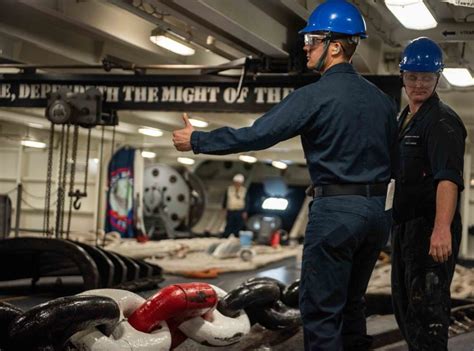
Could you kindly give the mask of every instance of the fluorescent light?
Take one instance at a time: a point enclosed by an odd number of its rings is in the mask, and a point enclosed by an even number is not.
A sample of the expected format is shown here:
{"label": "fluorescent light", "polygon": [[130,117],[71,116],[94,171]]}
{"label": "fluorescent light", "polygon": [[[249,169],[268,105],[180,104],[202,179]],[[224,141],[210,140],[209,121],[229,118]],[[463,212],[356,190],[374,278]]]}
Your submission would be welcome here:
{"label": "fluorescent light", "polygon": [[147,151],[142,151],[141,154],[142,157],[147,158],[154,158],[156,157],[156,153],[155,152]]}
{"label": "fluorescent light", "polygon": [[451,85],[461,87],[466,87],[474,85],[474,79],[468,69],[464,68],[446,68],[442,71],[444,76]]}
{"label": "fluorescent light", "polygon": [[190,56],[195,54],[195,50],[177,41],[157,32],[153,31],[150,36],[150,40],[155,44],[175,53],[184,56]]}
{"label": "fluorescent light", "polygon": [[21,145],[28,147],[35,148],[45,148],[46,146],[47,145],[43,142],[33,140],[25,139],[23,140],[21,140]]}
{"label": "fluorescent light", "polygon": [[474,179],[471,179],[470,181],[470,185],[473,186],[474,186]]}
{"label": "fluorescent light", "polygon": [[385,3],[388,8],[403,26],[409,29],[420,30],[424,30],[437,27],[437,22],[422,0],[385,0]]}
{"label": "fluorescent light", "polygon": [[287,168],[287,164],[285,162],[279,161],[272,161],[272,163],[271,163],[273,167],[280,169],[285,169]]}
{"label": "fluorescent light", "polygon": [[257,158],[253,156],[247,155],[239,155],[239,160],[244,161],[242,162],[253,163],[257,162]]}
{"label": "fluorescent light", "polygon": [[288,204],[288,200],[284,198],[279,198],[271,197],[265,199],[262,205],[262,209],[271,210],[281,210],[283,211],[287,209]]}
{"label": "fluorescent light", "polygon": [[148,127],[143,127],[138,129],[138,132],[145,135],[155,137],[159,137],[163,135],[163,132],[159,129],[152,128]]}
{"label": "fluorescent light", "polygon": [[177,160],[179,163],[187,165],[193,165],[195,162],[195,160],[191,158],[183,157],[178,157]]}
{"label": "fluorescent light", "polygon": [[5,68],[7,67],[3,68],[4,67],[0,68],[0,74],[15,74],[20,72],[20,69],[16,68]]}
{"label": "fluorescent light", "polygon": [[43,125],[38,123],[28,123],[28,126],[34,128],[43,129]]}
{"label": "fluorescent light", "polygon": [[189,122],[190,122],[192,126],[200,128],[204,128],[208,126],[208,122],[199,119],[193,118],[189,118]]}
{"label": "fluorescent light", "polygon": [[96,164],[100,163],[99,162],[99,159],[97,158],[92,158],[91,161]]}

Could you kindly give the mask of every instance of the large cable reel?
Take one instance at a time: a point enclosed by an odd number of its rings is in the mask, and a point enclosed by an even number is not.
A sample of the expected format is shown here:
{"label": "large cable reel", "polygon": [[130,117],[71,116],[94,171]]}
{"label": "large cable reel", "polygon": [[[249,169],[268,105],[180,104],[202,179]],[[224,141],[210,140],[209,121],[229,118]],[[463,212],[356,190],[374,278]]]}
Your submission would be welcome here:
{"label": "large cable reel", "polygon": [[[168,227],[168,237],[175,237],[169,229],[183,231],[190,231],[203,215],[206,202],[206,195],[204,187],[199,178],[184,168],[177,169],[165,164],[156,163],[145,167],[144,176],[144,191],[143,195],[145,223],[150,222],[149,219],[154,218],[161,218]],[[147,232],[150,228],[146,228]]]}

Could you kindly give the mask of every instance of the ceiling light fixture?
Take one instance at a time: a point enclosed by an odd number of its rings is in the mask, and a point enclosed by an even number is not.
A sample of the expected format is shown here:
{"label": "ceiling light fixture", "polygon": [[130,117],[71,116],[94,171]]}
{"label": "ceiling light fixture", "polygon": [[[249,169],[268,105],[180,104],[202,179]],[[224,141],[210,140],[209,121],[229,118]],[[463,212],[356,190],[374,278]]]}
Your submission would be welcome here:
{"label": "ceiling light fixture", "polygon": [[142,157],[145,158],[154,158],[156,157],[156,153],[155,152],[147,151],[142,151],[141,154]]}
{"label": "ceiling light fixture", "polygon": [[471,74],[467,68],[445,68],[443,71],[443,75],[451,86],[462,87],[474,86],[474,79]]}
{"label": "ceiling light fixture", "polygon": [[257,162],[257,158],[253,156],[247,155],[239,155],[239,160],[240,160],[244,162],[251,163],[255,163]]}
{"label": "ceiling light fixture", "polygon": [[209,125],[208,122],[205,121],[200,119],[193,118],[189,118],[189,122],[190,122],[192,126],[199,128],[204,128],[208,126]]}
{"label": "ceiling light fixture", "polygon": [[159,137],[163,135],[163,132],[159,129],[152,128],[148,127],[143,127],[138,129],[138,132],[145,135],[155,137]]}
{"label": "ceiling light fixture", "polygon": [[179,55],[186,56],[190,56],[195,54],[195,50],[192,48],[184,44],[169,36],[171,34],[167,31],[157,28],[151,32],[150,37],[150,41],[157,45],[175,53]]}
{"label": "ceiling light fixture", "polygon": [[187,165],[193,165],[195,162],[195,160],[191,158],[183,157],[178,157],[177,160],[179,163]]}
{"label": "ceiling light fixture", "polygon": [[437,22],[426,5],[422,0],[385,0],[385,4],[392,13],[403,26],[409,29],[420,30],[424,30],[434,28],[437,26]]}
{"label": "ceiling light fixture", "polygon": [[280,169],[282,169],[282,170],[287,168],[288,167],[286,163],[281,161],[272,161],[272,163],[271,163],[273,167]]}
{"label": "ceiling light fixture", "polygon": [[21,140],[21,145],[26,146],[24,147],[39,148],[41,149],[46,148],[46,143],[34,140],[28,139],[25,139]]}

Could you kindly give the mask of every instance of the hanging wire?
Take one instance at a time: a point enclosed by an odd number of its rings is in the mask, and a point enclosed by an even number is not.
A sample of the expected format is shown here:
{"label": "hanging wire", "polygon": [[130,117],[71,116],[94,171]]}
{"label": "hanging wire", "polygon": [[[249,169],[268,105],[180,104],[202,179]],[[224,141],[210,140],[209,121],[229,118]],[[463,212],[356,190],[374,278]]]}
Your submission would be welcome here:
{"label": "hanging wire", "polygon": [[9,190],[6,192],[4,193],[7,195],[13,192],[17,191],[17,187],[12,188],[11,190]]}
{"label": "hanging wire", "polygon": [[[32,208],[30,209],[39,210],[45,210],[41,207],[38,207],[34,205],[32,205],[24,199],[22,197],[21,202],[23,203],[28,207]],[[51,206],[55,206],[57,204],[57,200],[55,201],[51,204]]]}
{"label": "hanging wire", "polygon": [[[23,188],[23,193],[33,198],[38,199],[45,199],[45,196],[36,195],[31,193],[30,193]],[[56,194],[57,192],[57,188],[55,191],[51,192],[51,194]],[[16,188],[12,189],[15,190],[16,190]]]}

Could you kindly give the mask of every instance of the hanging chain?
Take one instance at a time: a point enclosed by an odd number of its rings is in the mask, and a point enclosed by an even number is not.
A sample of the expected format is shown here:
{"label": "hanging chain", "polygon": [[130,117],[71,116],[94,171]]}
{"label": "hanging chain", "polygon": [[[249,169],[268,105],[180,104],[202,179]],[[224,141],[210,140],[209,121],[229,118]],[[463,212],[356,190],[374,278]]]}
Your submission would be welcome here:
{"label": "hanging chain", "polygon": [[[64,170],[62,176],[62,183],[64,187],[65,190],[66,186],[66,181],[68,169],[69,146],[70,125],[71,124],[67,124],[66,131],[66,139],[65,152],[64,161],[65,159]],[[63,193],[62,204],[62,210],[60,214],[61,218],[60,219],[60,228],[61,238],[63,237],[64,231],[64,226],[65,204],[65,193]]]}
{"label": "hanging chain", "polygon": [[72,160],[70,176],[69,193],[70,200],[69,204],[68,219],[66,235],[66,239],[69,239],[70,230],[71,226],[71,220],[72,208],[73,202],[71,198],[74,194],[74,185],[75,179],[76,163],[77,153],[78,135],[79,125],[74,125],[73,139],[72,150]]}
{"label": "hanging chain", "polygon": [[[97,185],[100,190],[100,186],[102,181],[102,171],[101,171],[103,155],[104,141],[105,126],[102,126],[101,134],[100,151],[99,169],[100,171],[98,172],[99,176],[99,181],[98,179]],[[100,221],[99,216],[99,211],[100,207],[99,205],[97,212],[96,233],[96,246],[99,246],[99,225]],[[104,230],[104,232],[102,245],[104,248],[105,244],[105,240],[106,234]],[[99,193],[99,200],[100,198],[100,191]]]}
{"label": "hanging chain", "polygon": [[85,174],[85,177],[83,191],[83,196],[87,196],[87,192],[88,174],[88,170],[90,151],[91,131],[91,129],[88,129],[87,143],[86,154]]}
{"label": "hanging chain", "polygon": [[44,215],[43,222],[43,231],[45,236],[49,236],[49,226],[50,208],[50,204],[52,173],[52,161],[54,142],[54,133],[55,127],[53,123],[51,123],[49,139],[48,157],[47,164],[46,186],[45,201]]}
{"label": "hanging chain", "polygon": [[62,176],[65,162],[66,164],[68,159],[63,160],[64,156],[64,139],[65,125],[62,125],[61,127],[59,156],[58,173],[58,184],[57,199],[56,216],[55,235],[56,239],[60,237],[60,222],[62,210],[62,207],[64,203],[64,196],[65,188],[64,190],[65,185],[62,181]]}

